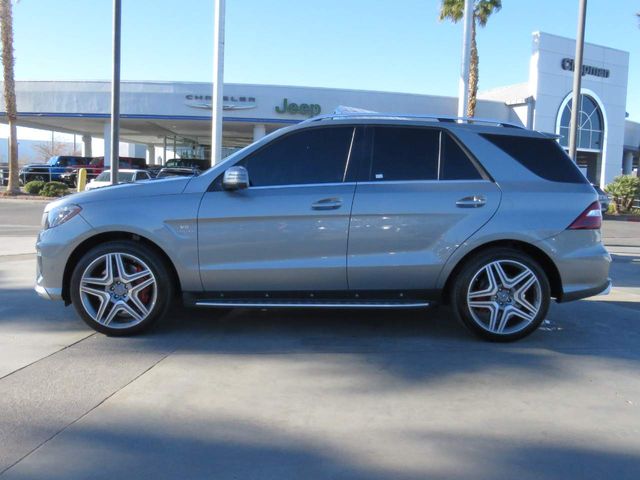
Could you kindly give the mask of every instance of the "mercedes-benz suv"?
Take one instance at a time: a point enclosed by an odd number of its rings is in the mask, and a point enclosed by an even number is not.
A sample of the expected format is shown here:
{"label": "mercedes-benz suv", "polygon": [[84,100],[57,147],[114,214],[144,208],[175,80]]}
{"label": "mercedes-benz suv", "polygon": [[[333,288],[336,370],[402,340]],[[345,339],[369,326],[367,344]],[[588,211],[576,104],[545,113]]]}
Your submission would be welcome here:
{"label": "mercedes-benz suv", "polygon": [[601,242],[601,214],[595,191],[553,137],[506,123],[444,118],[355,114],[321,116],[278,131],[239,151],[200,175],[114,186],[67,197],[47,205],[37,243],[38,268],[36,290],[41,296],[73,304],[81,318],[94,329],[114,336],[141,332],[162,317],[175,298],[198,307],[283,308],[420,308],[440,303],[451,304],[452,312],[468,329],[486,339],[509,342],[534,332],[546,316],[551,299],[563,302],[599,294],[610,287],[608,276],[610,257]]}

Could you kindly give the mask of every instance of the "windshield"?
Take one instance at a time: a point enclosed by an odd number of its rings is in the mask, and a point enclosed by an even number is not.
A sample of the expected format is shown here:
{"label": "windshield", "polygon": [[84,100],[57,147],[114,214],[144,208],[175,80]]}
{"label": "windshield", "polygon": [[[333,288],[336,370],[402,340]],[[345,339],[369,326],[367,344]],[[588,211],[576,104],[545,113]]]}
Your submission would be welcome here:
{"label": "windshield", "polygon": [[[133,172],[119,172],[118,177],[119,182],[122,183],[132,182],[134,174]],[[96,177],[96,181],[104,181],[108,182],[112,180],[111,179],[110,171],[104,171]]]}
{"label": "windshield", "polygon": [[59,159],[59,156],[55,156],[50,158],[49,159],[47,162],[48,165],[55,166],[57,163]]}

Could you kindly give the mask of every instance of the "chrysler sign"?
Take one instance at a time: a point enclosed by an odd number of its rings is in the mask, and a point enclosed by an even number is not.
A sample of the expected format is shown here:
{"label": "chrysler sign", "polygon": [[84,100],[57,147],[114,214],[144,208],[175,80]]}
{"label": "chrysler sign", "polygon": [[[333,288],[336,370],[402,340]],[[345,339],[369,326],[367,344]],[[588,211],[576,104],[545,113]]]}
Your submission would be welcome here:
{"label": "chrysler sign", "polygon": [[[256,98],[248,96],[225,96],[223,98],[223,110],[227,111],[240,110],[244,110],[256,108]],[[207,95],[187,94],[185,97],[185,105],[192,108],[211,110],[212,108],[212,95]]]}

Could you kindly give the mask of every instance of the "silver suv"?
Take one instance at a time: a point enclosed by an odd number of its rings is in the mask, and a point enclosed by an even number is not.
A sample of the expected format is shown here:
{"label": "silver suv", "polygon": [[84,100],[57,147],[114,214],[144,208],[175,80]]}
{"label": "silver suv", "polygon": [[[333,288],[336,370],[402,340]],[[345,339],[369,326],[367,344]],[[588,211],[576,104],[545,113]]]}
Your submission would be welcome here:
{"label": "silver suv", "polygon": [[113,336],[141,332],[163,316],[176,296],[187,304],[201,307],[280,308],[420,308],[439,303],[450,304],[456,317],[473,332],[487,340],[506,341],[522,338],[535,330],[546,316],[551,297],[562,303],[607,291],[610,257],[601,242],[601,214],[595,191],[552,137],[504,123],[459,119],[355,114],[318,117],[278,131],[236,153],[199,176],[120,185],[69,196],[47,205],[37,243],[38,265],[36,292],[44,297],[72,303],[83,320],[94,329]]}

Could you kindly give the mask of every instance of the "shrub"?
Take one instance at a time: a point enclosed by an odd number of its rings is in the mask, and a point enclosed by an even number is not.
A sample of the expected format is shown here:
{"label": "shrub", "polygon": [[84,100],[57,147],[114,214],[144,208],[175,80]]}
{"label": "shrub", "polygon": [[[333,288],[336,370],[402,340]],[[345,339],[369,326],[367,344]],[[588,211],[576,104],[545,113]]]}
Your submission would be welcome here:
{"label": "shrub", "polygon": [[45,186],[46,182],[37,180],[33,181],[31,181],[25,184],[24,188],[26,192],[27,193],[33,195],[39,195],[44,186]]}
{"label": "shrub", "polygon": [[613,203],[615,213],[625,212],[631,209],[636,196],[640,195],[640,178],[629,175],[621,175],[614,178],[614,181],[605,187],[606,192],[613,196],[612,205]]}
{"label": "shrub", "polygon": [[59,197],[68,194],[68,188],[66,184],[59,182],[52,181],[54,182],[49,182],[40,190],[40,195],[47,197]]}

